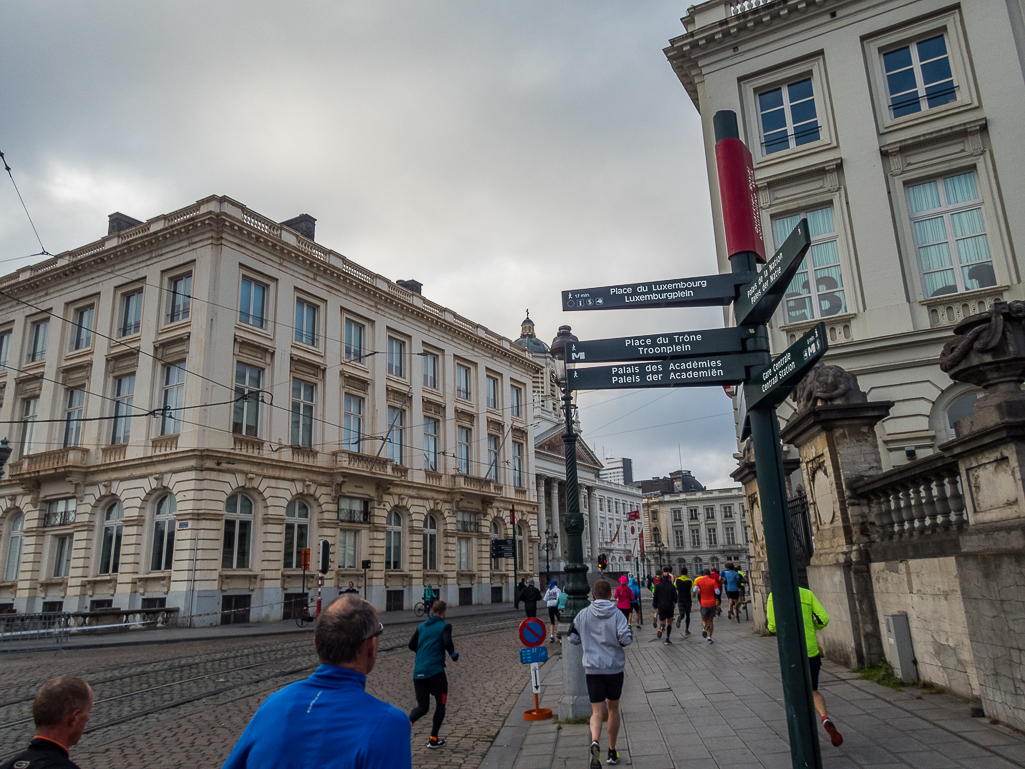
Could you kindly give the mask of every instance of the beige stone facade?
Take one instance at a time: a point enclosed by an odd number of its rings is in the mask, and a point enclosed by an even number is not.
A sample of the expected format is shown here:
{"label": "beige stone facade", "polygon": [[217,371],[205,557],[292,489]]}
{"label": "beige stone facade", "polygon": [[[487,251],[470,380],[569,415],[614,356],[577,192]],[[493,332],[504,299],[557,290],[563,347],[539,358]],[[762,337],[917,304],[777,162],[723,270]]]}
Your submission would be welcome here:
{"label": "beige stone facade", "polygon": [[[516,505],[521,573],[536,572],[537,505],[534,487],[533,383],[539,367],[509,340],[421,296],[418,283],[389,281],[314,242],[311,221],[282,226],[225,197],[210,197],[182,210],[111,232],[106,238],[0,279],[0,410],[14,449],[0,492],[0,605],[20,611],[173,605],[195,625],[216,624],[224,616],[268,621],[287,615],[286,596],[302,595],[302,546],[310,547],[315,572],[319,540],[330,542],[332,563],[326,578],[325,599],[354,581],[380,609],[410,609],[429,582],[451,603],[510,601],[515,581],[511,560],[490,561],[489,540],[513,537],[509,513]],[[316,594],[314,572],[309,573],[305,592]]]}

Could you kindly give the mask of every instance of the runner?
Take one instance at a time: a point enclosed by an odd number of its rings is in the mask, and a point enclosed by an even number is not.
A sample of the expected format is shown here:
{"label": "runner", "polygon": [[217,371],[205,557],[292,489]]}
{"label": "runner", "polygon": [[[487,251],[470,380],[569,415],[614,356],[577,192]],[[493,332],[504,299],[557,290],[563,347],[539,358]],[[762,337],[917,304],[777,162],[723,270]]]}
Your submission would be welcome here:
{"label": "runner", "polygon": [[681,566],[681,573],[674,582],[678,596],[678,606],[680,613],[676,621],[676,627],[679,628],[682,620],[684,624],[685,636],[690,635],[689,627],[692,604],[692,597],[693,581],[687,576],[688,572],[687,567]]}
{"label": "runner", "polygon": [[[655,590],[661,579],[659,574],[657,574],[652,579],[649,575],[649,589],[654,597]],[[657,612],[653,612],[653,629],[658,629],[658,619]]]}
{"label": "runner", "polygon": [[537,606],[537,602],[542,600],[542,596],[535,584],[535,579],[529,579],[526,587],[520,596],[524,606],[526,617],[536,617]]}
{"label": "runner", "polygon": [[716,582],[712,577],[709,569],[705,569],[702,575],[697,578],[694,582],[693,592],[699,593],[700,614],[703,628],[702,637],[707,639],[708,644],[714,643],[712,637],[717,606],[716,600],[720,592]]}
{"label": "runner", "polygon": [[583,664],[592,711],[590,725],[592,741],[589,748],[589,769],[601,769],[600,735],[606,707],[608,712],[608,743],[607,764],[617,764],[621,757],[615,745],[620,725],[619,702],[623,687],[625,660],[623,648],[634,640],[628,622],[609,600],[612,594],[611,585],[603,578],[594,585],[595,601],[577,615],[569,630],[568,639],[571,643],[583,645]]}
{"label": "runner", "polygon": [[[568,602],[568,594],[566,591],[562,591],[559,596],[557,606],[559,622],[561,622],[562,615]],[[556,638],[561,644],[561,634],[557,629]]]}
{"label": "runner", "polygon": [[414,688],[417,705],[409,714],[410,726],[429,712],[431,696],[435,698],[436,705],[428,747],[436,750],[446,743],[437,735],[446,712],[448,685],[445,669],[445,651],[455,663],[458,659],[451,637],[452,626],[445,621],[447,604],[443,601],[433,601],[431,616],[417,627],[407,647],[416,653],[413,677]]}
{"label": "runner", "polygon": [[717,569],[712,569],[709,575],[715,580],[718,591],[716,594],[716,616],[721,615],[722,589],[722,581],[720,573]]}
{"label": "runner", "polygon": [[433,604],[437,598],[437,593],[433,588],[431,584],[428,584],[425,589],[423,595],[424,609],[429,618],[431,614]]}
{"label": "runner", "polygon": [[664,645],[672,645],[670,637],[675,606],[678,600],[678,595],[668,566],[664,566],[661,580],[655,585],[653,596],[653,612],[657,617],[659,626],[657,632],[657,638],[662,638],[664,631],[665,637],[663,641]]}
{"label": "runner", "polygon": [[521,597],[523,592],[526,588],[526,583],[522,577],[520,581],[516,586],[514,590],[514,607],[519,610],[519,605],[522,599]]}
{"label": "runner", "polygon": [[738,605],[747,604],[746,595],[746,591],[748,580],[745,573],[742,569],[737,569],[740,576],[740,595]]}
{"label": "runner", "polygon": [[[801,587],[800,592],[804,629],[812,680],[812,690],[814,706],[833,745],[839,747],[843,742],[843,738],[829,717],[823,695],[818,690],[818,682],[822,661],[822,657],[817,642],[817,631],[825,627],[829,621],[829,616],[816,597],[809,589]],[[772,593],[769,594],[766,609],[767,628],[770,634],[774,634],[776,629]]]}
{"label": "runner", "polygon": [[628,584],[628,579],[626,575],[622,575],[619,580],[620,584],[616,589],[615,594],[616,608],[622,612],[627,620],[627,624],[630,625],[630,616],[632,611],[633,593]]}
{"label": "runner", "polygon": [[550,643],[555,643],[559,618],[558,615],[558,604],[561,592],[558,586],[556,579],[552,579],[549,587],[544,596],[548,610],[551,628],[550,631]]}
{"label": "runner", "polygon": [[735,611],[737,611],[737,619],[739,623],[739,612],[738,602],[740,598],[740,582],[741,576],[732,562],[727,562],[725,570],[720,575],[723,581],[728,601],[728,619],[732,619]]}
{"label": "runner", "polygon": [[640,629],[641,627],[642,619],[640,597],[640,586],[636,578],[631,577],[629,581],[629,586],[634,596],[631,602],[631,610],[636,613],[636,628]]}

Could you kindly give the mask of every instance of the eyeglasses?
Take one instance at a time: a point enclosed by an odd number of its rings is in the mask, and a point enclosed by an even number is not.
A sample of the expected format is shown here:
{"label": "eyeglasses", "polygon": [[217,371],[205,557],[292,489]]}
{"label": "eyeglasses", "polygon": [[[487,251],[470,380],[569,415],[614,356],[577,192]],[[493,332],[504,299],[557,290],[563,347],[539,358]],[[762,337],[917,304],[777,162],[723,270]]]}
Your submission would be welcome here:
{"label": "eyeglasses", "polygon": [[372,639],[379,636],[383,633],[384,629],[383,623],[379,623],[379,627],[377,631],[368,636],[364,640],[364,642]]}

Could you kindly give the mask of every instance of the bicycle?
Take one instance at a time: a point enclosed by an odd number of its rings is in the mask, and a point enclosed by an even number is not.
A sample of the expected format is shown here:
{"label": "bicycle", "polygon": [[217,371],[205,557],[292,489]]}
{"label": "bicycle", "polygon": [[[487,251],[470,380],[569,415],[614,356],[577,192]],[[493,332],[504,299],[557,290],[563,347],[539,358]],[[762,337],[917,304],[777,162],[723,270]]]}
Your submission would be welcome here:
{"label": "bicycle", "polygon": [[298,627],[302,628],[315,621],[316,617],[310,612],[309,604],[300,607],[294,614],[294,618]]}
{"label": "bicycle", "polygon": [[422,601],[416,603],[413,609],[415,616],[420,617],[425,613],[425,606]]}

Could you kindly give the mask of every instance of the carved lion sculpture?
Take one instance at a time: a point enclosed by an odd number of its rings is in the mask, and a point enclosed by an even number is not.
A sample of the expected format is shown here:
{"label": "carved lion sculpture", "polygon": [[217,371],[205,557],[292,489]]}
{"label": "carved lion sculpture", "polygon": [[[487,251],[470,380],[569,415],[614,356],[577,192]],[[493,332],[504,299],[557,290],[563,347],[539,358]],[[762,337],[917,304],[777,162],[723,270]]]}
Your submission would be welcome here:
{"label": "carved lion sculpture", "polygon": [[794,391],[794,397],[798,411],[825,403],[834,404],[854,404],[867,402],[867,396],[859,387],[857,377],[838,366],[819,363],[809,372]]}

